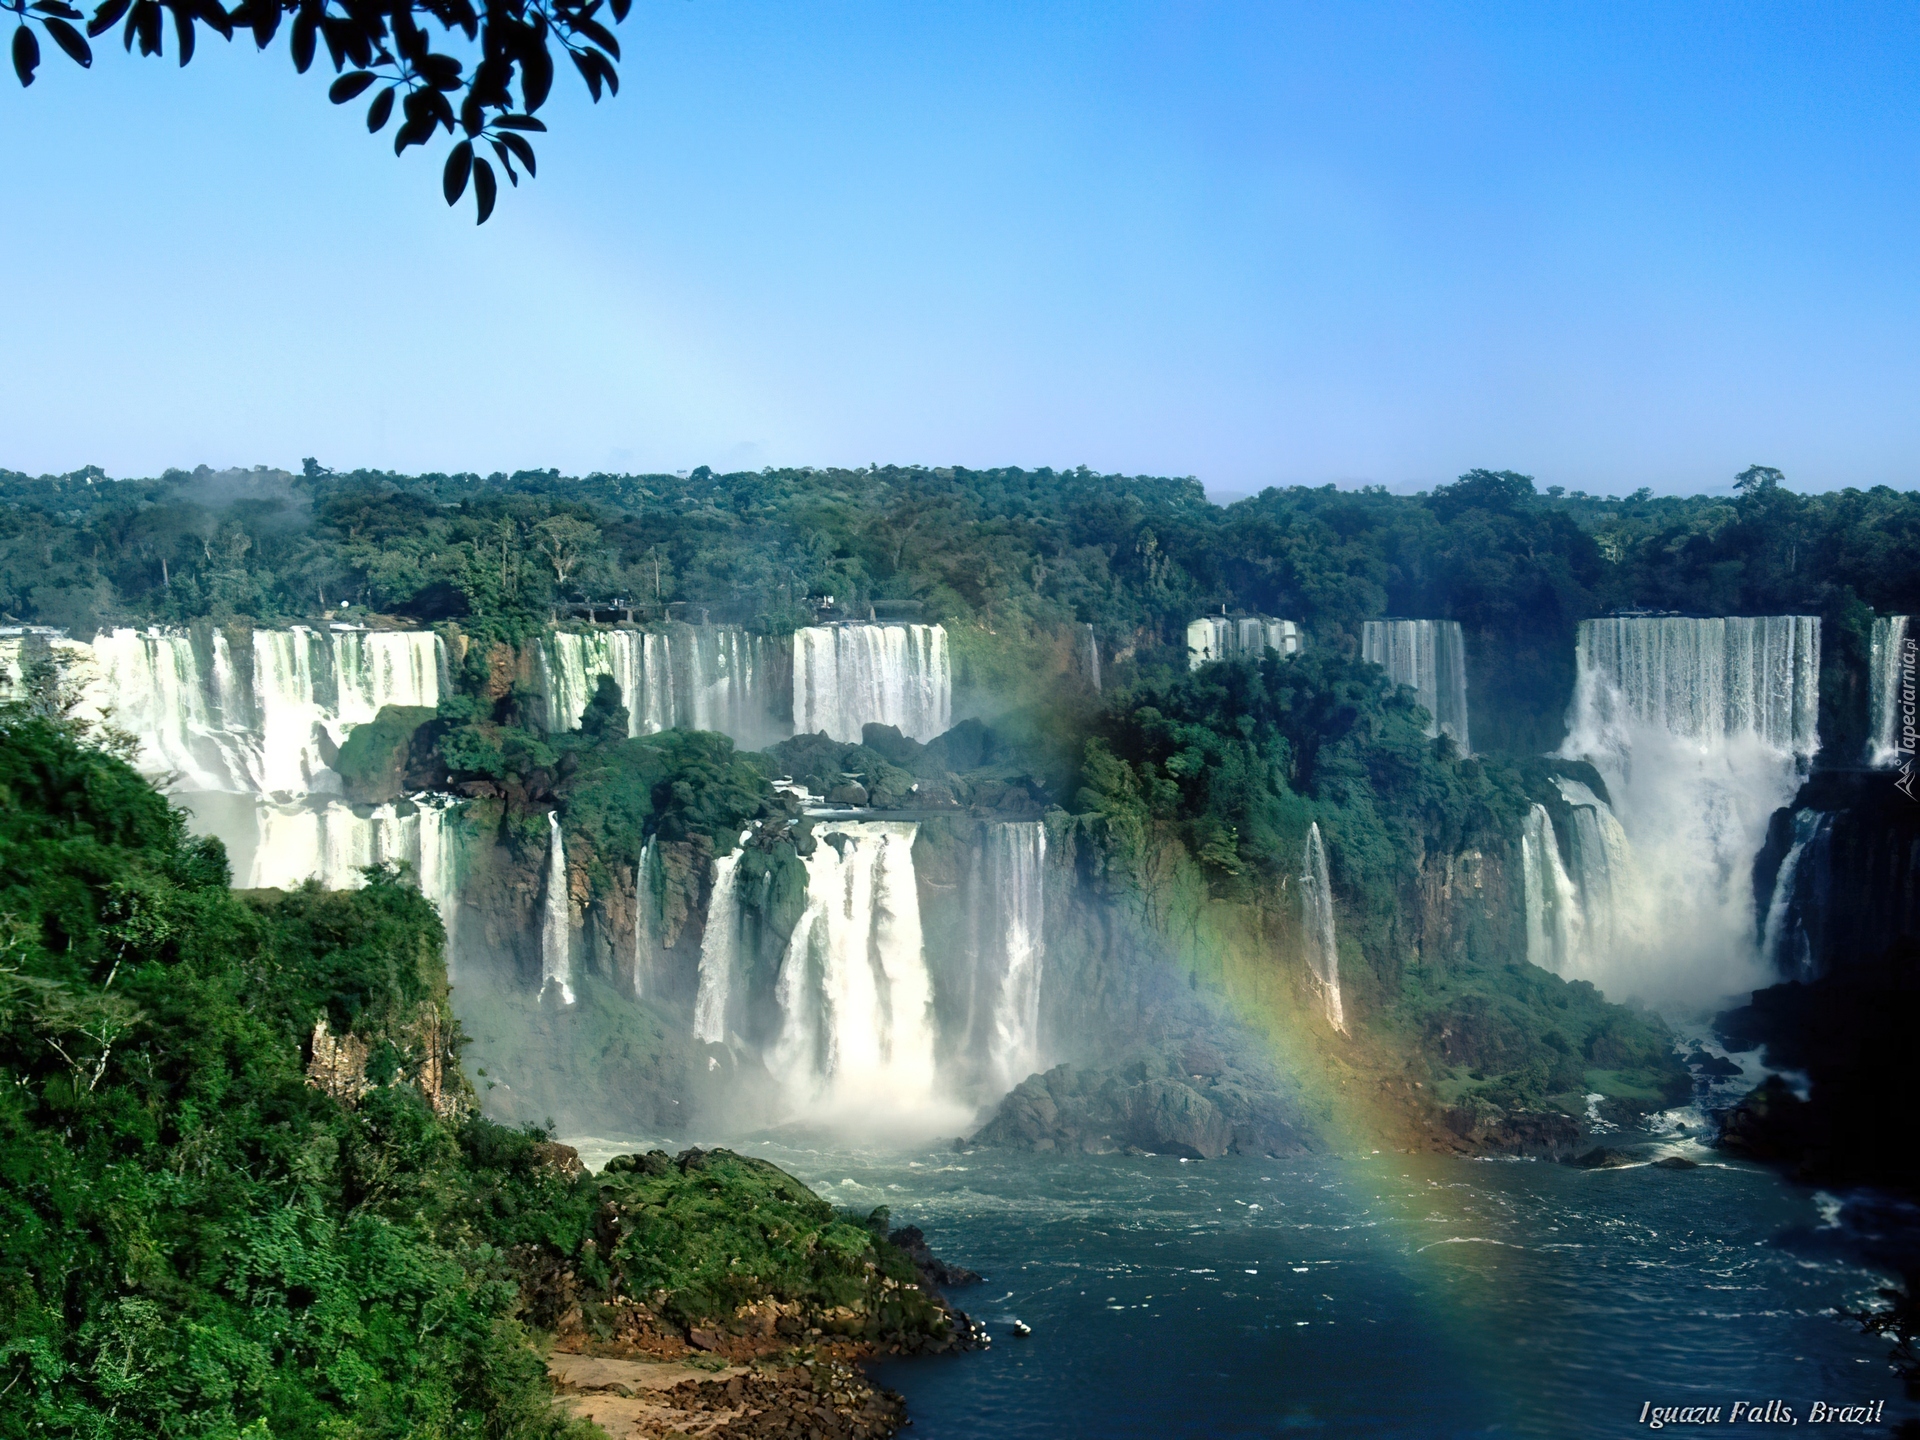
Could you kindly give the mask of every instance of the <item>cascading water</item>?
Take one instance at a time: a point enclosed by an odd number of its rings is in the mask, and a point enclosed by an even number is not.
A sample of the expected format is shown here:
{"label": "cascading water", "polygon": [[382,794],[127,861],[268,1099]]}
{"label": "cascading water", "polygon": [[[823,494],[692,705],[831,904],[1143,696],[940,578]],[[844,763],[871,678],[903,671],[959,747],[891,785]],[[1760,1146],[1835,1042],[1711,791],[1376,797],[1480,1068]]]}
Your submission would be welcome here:
{"label": "cascading water", "polygon": [[1094,627],[1089,623],[1078,626],[1077,663],[1083,677],[1096,695],[1102,691],[1102,679],[1099,643]]}
{"label": "cascading water", "polygon": [[1527,935],[1528,962],[1566,978],[1591,978],[1582,975],[1584,917],[1574,885],[1563,863],[1547,808],[1537,803],[1531,806],[1521,838]]}
{"label": "cascading water", "polygon": [[1819,621],[1812,616],[1753,618],[1619,617],[1583,622],[1579,629],[1576,692],[1562,755],[1592,762],[1607,783],[1621,834],[1601,839],[1610,856],[1631,851],[1632,863],[1610,871],[1605,901],[1581,888],[1589,933],[1584,950],[1589,977],[1615,1000],[1637,997],[1655,1003],[1699,1006],[1765,982],[1750,899],[1752,868],[1773,811],[1789,803],[1818,744]]}
{"label": "cascading water", "polygon": [[1430,717],[1428,735],[1450,734],[1462,752],[1470,753],[1464,641],[1459,622],[1439,620],[1386,620],[1363,622],[1361,658],[1381,666],[1395,683],[1412,688]]}
{"label": "cascading water", "polygon": [[1916,696],[1920,696],[1920,675],[1916,675],[1916,648],[1909,634],[1909,616],[1898,615],[1875,618],[1872,626],[1870,648],[1870,722],[1867,760],[1875,767],[1899,766],[1915,755]]}
{"label": "cascading water", "polygon": [[1046,949],[1046,828],[1038,819],[987,827],[987,895],[993,899],[997,950],[990,959],[975,955],[975,967],[986,959],[991,969],[985,975],[991,1020],[985,1036],[985,1070],[996,1095],[1013,1088],[1041,1067],[1041,997]]}
{"label": "cascading water", "polygon": [[434,708],[440,702],[440,641],[433,633],[418,631],[348,631],[330,633],[329,638],[337,702],[331,721],[345,728],[374,719],[385,705]]}
{"label": "cascading water", "polygon": [[1284,655],[1298,653],[1304,641],[1296,622],[1257,616],[1236,618],[1217,616],[1193,620],[1187,628],[1187,646],[1190,671],[1210,662],[1243,657],[1257,658],[1268,648]]}
{"label": "cascading water", "polygon": [[896,1119],[924,1121],[940,1108],[935,1099],[933,988],[923,944],[912,848],[918,827],[910,823],[867,821],[841,823],[822,835],[805,863],[808,879],[807,904],[782,957],[775,990],[781,1026],[766,1061],[796,1115],[855,1118],[866,1124],[891,1112]]}
{"label": "cascading water", "polygon": [[793,717],[795,734],[825,733],[835,740],[859,742],[866,722],[893,725],[910,738],[928,742],[951,728],[951,674],[946,631],[939,625],[885,623],[807,627],[796,631],[793,640]]}
{"label": "cascading water", "polygon": [[674,624],[663,631],[618,629],[585,633],[553,632],[543,639],[539,654],[549,731],[563,731],[577,727],[601,675],[610,676],[620,687],[631,737],[678,727],[724,732],[744,747],[759,747],[791,734],[791,727],[778,718],[773,642],[735,626]]}
{"label": "cascading water", "polygon": [[1346,1032],[1339,984],[1337,940],[1329,874],[1324,845],[1317,823],[1311,823],[1306,840],[1301,887],[1306,954],[1315,989],[1322,997],[1328,1022],[1337,1032]]}
{"label": "cascading water", "polygon": [[1529,961],[1566,978],[1597,982],[1604,976],[1606,960],[1627,940],[1627,929],[1634,921],[1635,878],[1630,845],[1611,808],[1583,783],[1562,778],[1555,782],[1569,809],[1568,853],[1565,858],[1546,808],[1533,805],[1523,829],[1522,846]]}
{"label": "cascading water", "polygon": [[549,811],[550,844],[541,933],[542,996],[550,986],[558,990],[562,1004],[570,1006],[576,1002],[572,987],[570,903],[564,845],[558,811]]}
{"label": "cascading water", "polygon": [[740,946],[740,918],[737,867],[745,851],[737,848],[713,861],[712,888],[698,965],[698,978],[694,1017],[694,1035],[705,1043],[726,1043],[729,1031],[729,1010],[734,996]]}
{"label": "cascading water", "polygon": [[1816,858],[1815,875],[1820,870],[1817,861],[1834,817],[1831,812],[1803,808],[1793,813],[1793,831],[1790,846],[1782,861],[1762,923],[1761,936],[1761,955],[1776,973],[1791,979],[1808,980],[1815,978],[1815,965],[1800,897],[1803,862],[1810,857]]}

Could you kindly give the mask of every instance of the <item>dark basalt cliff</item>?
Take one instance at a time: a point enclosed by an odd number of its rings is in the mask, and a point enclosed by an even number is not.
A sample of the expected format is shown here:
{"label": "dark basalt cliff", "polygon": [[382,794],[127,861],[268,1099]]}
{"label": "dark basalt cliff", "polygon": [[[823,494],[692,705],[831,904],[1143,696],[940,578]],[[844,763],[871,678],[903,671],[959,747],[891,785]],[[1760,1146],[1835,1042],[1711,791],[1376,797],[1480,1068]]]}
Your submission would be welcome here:
{"label": "dark basalt cliff", "polygon": [[1763,1047],[1767,1063],[1805,1076],[1805,1097],[1778,1078],[1757,1090],[1726,1117],[1723,1144],[1733,1152],[1785,1164],[1806,1179],[1830,1183],[1876,1183],[1920,1192],[1920,1118],[1893,1100],[1907,1088],[1912,1037],[1920,1023],[1920,805],[1899,789],[1897,771],[1840,771],[1815,774],[1790,808],[1776,813],[1755,877],[1757,919],[1774,940],[1785,979],[1719,1019],[1720,1030],[1732,1048]]}

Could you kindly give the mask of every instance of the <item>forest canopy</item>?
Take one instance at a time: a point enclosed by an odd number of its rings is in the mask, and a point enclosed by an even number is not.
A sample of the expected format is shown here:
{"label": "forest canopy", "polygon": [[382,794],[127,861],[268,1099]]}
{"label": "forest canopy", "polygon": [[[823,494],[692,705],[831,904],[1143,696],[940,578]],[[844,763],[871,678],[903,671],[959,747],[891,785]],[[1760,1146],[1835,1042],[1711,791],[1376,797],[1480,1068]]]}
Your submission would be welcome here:
{"label": "forest canopy", "polygon": [[[1381,489],[1275,488],[1223,508],[1209,502],[1197,480],[1074,471],[905,467],[636,475],[336,473],[310,459],[301,470],[170,471],[154,480],[111,480],[95,468],[53,478],[0,472],[0,614],[9,622],[68,627],[241,618],[267,623],[376,612],[423,624],[452,618],[515,630],[543,626],[566,605],[621,602],[635,619],[677,616],[733,621],[780,633],[811,620],[819,600],[1015,634],[1086,622],[1110,658],[1178,669],[1188,620],[1223,608],[1297,619],[1316,644],[1353,649],[1363,620],[1390,615],[1457,619],[1466,633],[1479,744],[1492,749],[1550,749],[1572,684],[1574,629],[1580,619],[1628,607],[1714,614],[1817,613],[1834,686],[1862,668],[1870,614],[1920,609],[1920,496],[1884,487],[1800,495],[1769,467],[1748,467],[1733,497],[1592,497],[1507,471],[1476,470],[1427,494],[1402,497]],[[1827,697],[1835,720],[1863,708],[1838,692]]]}

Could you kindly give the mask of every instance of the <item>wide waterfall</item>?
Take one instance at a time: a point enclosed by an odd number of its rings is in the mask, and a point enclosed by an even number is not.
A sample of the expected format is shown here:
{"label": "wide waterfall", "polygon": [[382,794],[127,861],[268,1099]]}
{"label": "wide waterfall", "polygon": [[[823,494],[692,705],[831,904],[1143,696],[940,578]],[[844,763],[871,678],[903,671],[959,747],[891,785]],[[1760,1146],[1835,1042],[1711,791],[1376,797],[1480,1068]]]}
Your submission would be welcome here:
{"label": "wide waterfall", "polygon": [[1324,845],[1317,823],[1311,823],[1307,834],[1302,873],[1300,878],[1306,954],[1315,989],[1322,998],[1328,1023],[1337,1031],[1346,1032],[1340,990],[1337,941],[1329,873]]}
{"label": "wide waterfall", "polygon": [[459,873],[456,817],[460,806],[437,796],[421,795],[409,801],[356,808],[336,799],[283,803],[204,793],[185,797],[199,827],[220,835],[228,845],[236,885],[251,888],[292,888],[313,877],[328,889],[357,888],[365,883],[363,869],[380,864],[404,864],[412,870],[422,893],[437,907],[447,932],[449,964],[454,955],[457,930]]}
{"label": "wide waterfall", "polygon": [[737,867],[745,851],[737,849],[713,861],[711,897],[699,956],[697,990],[694,1014],[694,1034],[700,1041],[724,1044],[730,1031],[730,1009],[735,993],[735,973],[739,963],[740,941],[740,918]]}
{"label": "wide waterfall", "polygon": [[902,822],[862,821],[834,824],[804,861],[808,877],[807,904],[781,959],[775,990],[781,1025],[766,1060],[796,1117],[858,1119],[865,1125],[886,1117],[923,1123],[940,1107],[935,1101],[935,1042],[932,981],[924,949],[912,850],[918,826]]}
{"label": "wide waterfall", "polygon": [[1909,635],[1909,616],[1896,615],[1875,618],[1872,627],[1870,649],[1870,722],[1867,761],[1875,767],[1897,766],[1914,757],[1915,750],[1916,697],[1920,692],[1920,675],[1916,675],[1916,649]]}
{"label": "wide waterfall", "polygon": [[678,727],[726,733],[744,748],[759,748],[792,734],[792,726],[782,718],[776,641],[731,625],[690,625],[675,622],[660,630],[623,629],[549,633],[541,642],[539,657],[549,731],[565,731],[577,727],[601,675],[610,676],[620,687],[632,737]]}
{"label": "wide waterfall", "polygon": [[[319,631],[296,625],[285,630],[254,629],[240,664],[227,628],[214,627],[193,632],[122,628],[103,631],[89,644],[58,637],[40,637],[69,656],[71,681],[80,688],[83,715],[108,720],[140,741],[137,764],[146,773],[171,775],[177,791],[269,795],[282,799],[339,791],[339,782],[327,762],[354,725],[370,720],[386,705],[434,707],[440,699],[444,661],[439,640],[432,632]],[[17,673],[21,641],[10,641],[0,657]]]}
{"label": "wide waterfall", "polygon": [[1363,622],[1361,658],[1381,666],[1396,684],[1412,688],[1431,718],[1427,732],[1432,737],[1444,732],[1452,737],[1462,752],[1470,752],[1464,640],[1459,622],[1439,620],[1388,620]]}
{"label": "wide waterfall", "polygon": [[1582,622],[1578,636],[1576,689],[1563,756],[1591,761],[1605,780],[1621,834],[1602,845],[1633,860],[1610,878],[1605,899],[1581,889],[1588,929],[1582,965],[1610,998],[1701,1005],[1764,982],[1751,903],[1751,871],[1773,812],[1790,801],[1818,744],[1819,621],[1812,616],[1751,618],[1620,617]]}
{"label": "wide waterfall", "polygon": [[1187,628],[1188,667],[1193,670],[1209,662],[1237,658],[1258,658],[1267,649],[1283,655],[1295,654],[1302,648],[1303,638],[1297,624],[1292,621],[1256,616],[1233,618],[1214,616],[1193,620]]}
{"label": "wide waterfall", "polygon": [[796,631],[793,641],[793,733],[825,733],[835,740],[858,742],[866,723],[894,725],[907,737],[928,742],[951,728],[951,673],[946,630],[940,625],[869,623],[808,627]]}
{"label": "wide waterfall", "polygon": [[576,1002],[571,985],[572,971],[570,906],[563,838],[558,811],[549,811],[550,843],[541,930],[542,996],[549,986],[557,989],[562,1003],[569,1006]]}

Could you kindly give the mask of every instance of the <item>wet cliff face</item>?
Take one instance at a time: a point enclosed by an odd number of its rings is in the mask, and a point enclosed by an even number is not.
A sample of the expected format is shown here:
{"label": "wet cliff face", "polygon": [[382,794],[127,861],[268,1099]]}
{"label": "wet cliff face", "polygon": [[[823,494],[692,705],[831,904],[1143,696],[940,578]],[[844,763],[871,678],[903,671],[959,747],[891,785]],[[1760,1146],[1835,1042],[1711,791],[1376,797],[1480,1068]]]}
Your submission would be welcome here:
{"label": "wet cliff face", "polygon": [[1888,1102],[1907,1088],[1912,1033],[1920,1020],[1920,805],[1898,788],[1899,774],[1891,771],[1816,772],[1791,807],[1776,813],[1755,871],[1755,913],[1765,943],[1785,982],[1756,992],[1749,1003],[1719,1018],[1721,1033],[1736,1048],[1764,1047],[1769,1064],[1805,1073],[1810,1087],[1804,1101],[1781,1085],[1753,1093],[1728,1120],[1727,1145],[1755,1158],[1789,1164],[1810,1182],[1886,1184],[1909,1192],[1920,1190],[1920,1118],[1911,1107]]}
{"label": "wet cliff face", "polygon": [[1814,980],[1836,975],[1869,976],[1901,971],[1920,947],[1920,803],[1898,789],[1899,772],[1847,770],[1816,773],[1789,808],[1776,812],[1754,871],[1755,923],[1783,979]]}
{"label": "wet cliff face", "polygon": [[1526,959],[1525,912],[1519,858],[1511,849],[1492,851],[1471,849],[1458,853],[1428,854],[1421,867],[1414,893],[1404,911],[1412,918],[1409,940],[1420,963],[1450,970],[1472,965],[1499,966]]}

